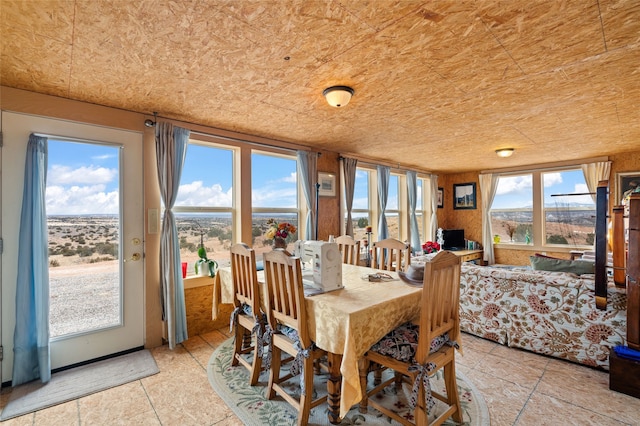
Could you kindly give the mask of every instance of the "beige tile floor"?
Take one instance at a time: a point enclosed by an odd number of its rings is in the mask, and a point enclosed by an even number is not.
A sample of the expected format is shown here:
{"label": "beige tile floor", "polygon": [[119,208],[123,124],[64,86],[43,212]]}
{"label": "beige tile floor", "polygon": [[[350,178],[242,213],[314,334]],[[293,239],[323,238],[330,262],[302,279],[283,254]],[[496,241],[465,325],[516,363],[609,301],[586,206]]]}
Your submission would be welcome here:
{"label": "beige tile floor", "polygon": [[[640,400],[608,390],[608,373],[586,367],[509,348],[464,334],[464,356],[458,356],[458,369],[468,376],[482,393],[489,407],[492,425],[640,425]],[[192,338],[172,352],[165,346],[151,350],[161,370],[159,374],[24,416],[3,422],[2,426],[25,425],[217,425],[221,426],[242,425],[240,421],[211,388],[208,382],[206,366],[214,348],[229,337],[227,330],[222,329]],[[0,395],[0,407],[5,405],[11,390],[6,388]]]}

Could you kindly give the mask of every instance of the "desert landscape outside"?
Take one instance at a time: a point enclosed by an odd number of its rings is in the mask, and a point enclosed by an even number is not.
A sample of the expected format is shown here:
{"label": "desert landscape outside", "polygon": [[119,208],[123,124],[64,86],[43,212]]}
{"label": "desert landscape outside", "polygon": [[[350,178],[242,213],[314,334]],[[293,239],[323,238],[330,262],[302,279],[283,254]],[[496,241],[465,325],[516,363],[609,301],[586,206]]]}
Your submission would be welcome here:
{"label": "desert landscape outside", "polygon": [[[120,320],[119,263],[119,228],[117,215],[82,215],[78,216],[48,216],[51,336],[55,337],[118,325]],[[210,215],[176,215],[179,238],[181,261],[187,263],[187,277],[195,275],[195,262],[199,259],[197,251],[202,240],[209,259],[213,259],[222,267],[229,265],[229,250],[232,243],[232,225],[230,217]],[[589,209],[567,212],[547,211],[547,239],[559,245],[582,246],[593,245],[595,213]],[[530,211],[504,211],[496,211],[492,218],[493,233],[500,235],[503,242],[523,243],[526,230],[531,228]],[[261,259],[263,253],[272,249],[272,241],[265,237],[268,219],[291,222],[299,227],[297,215],[283,214],[279,215],[254,215],[252,241],[245,241],[256,250],[257,258]],[[367,218],[360,216],[353,219],[354,237],[362,241],[366,240],[366,228],[369,224]],[[392,215],[387,218],[390,236],[395,237],[399,234],[398,215]],[[298,236],[296,232],[287,239],[290,252]]]}

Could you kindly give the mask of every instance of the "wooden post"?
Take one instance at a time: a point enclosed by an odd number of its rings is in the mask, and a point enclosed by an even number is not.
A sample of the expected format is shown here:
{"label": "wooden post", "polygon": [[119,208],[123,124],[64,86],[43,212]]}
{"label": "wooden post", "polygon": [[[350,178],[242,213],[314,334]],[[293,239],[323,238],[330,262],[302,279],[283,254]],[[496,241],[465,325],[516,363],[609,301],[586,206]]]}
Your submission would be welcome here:
{"label": "wooden post", "polygon": [[595,287],[596,307],[601,310],[606,310],[607,304],[607,275],[606,271],[607,255],[607,226],[608,198],[607,194],[608,188],[608,181],[600,181],[596,190],[596,226],[595,263]]}
{"label": "wooden post", "polygon": [[640,194],[633,193],[629,202],[629,238],[628,251],[627,274],[627,342],[629,347],[640,351]]}
{"label": "wooden post", "polygon": [[624,206],[615,206],[613,209],[613,233],[612,237],[613,265],[614,282],[616,286],[622,287],[626,287],[626,249],[624,223]]}

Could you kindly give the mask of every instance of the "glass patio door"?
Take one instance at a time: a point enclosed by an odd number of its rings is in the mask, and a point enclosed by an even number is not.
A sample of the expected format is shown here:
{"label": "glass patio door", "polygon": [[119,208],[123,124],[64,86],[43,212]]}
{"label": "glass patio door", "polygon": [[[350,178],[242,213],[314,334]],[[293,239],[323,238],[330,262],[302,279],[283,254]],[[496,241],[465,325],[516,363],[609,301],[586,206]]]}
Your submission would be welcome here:
{"label": "glass patio door", "polygon": [[[139,347],[144,344],[144,301],[143,294],[144,280],[142,134],[26,115],[5,113],[2,118],[5,129],[5,149],[11,143],[11,154],[21,158],[10,170],[16,181],[22,182],[24,170],[24,152],[29,133],[35,132],[48,136],[48,160],[46,202],[49,246],[51,365],[53,369],[64,367]],[[16,225],[19,221],[22,185],[19,189],[3,195],[4,206],[11,197],[17,208]],[[12,322],[16,312],[12,300],[3,299],[3,322]],[[3,293],[16,292],[4,272],[12,254],[5,252],[3,279]],[[3,222],[12,221],[7,212],[3,210]],[[9,377],[3,364],[3,378]],[[12,313],[7,317],[5,309]]]}

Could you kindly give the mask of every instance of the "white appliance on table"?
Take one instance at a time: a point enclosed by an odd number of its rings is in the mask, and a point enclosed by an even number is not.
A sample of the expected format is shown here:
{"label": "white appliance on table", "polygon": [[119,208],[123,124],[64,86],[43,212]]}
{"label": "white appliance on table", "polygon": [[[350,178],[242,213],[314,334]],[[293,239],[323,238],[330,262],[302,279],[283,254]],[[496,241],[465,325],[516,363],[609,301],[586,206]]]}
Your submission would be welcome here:
{"label": "white appliance on table", "polygon": [[307,241],[298,240],[295,244],[294,255],[300,258],[303,269],[303,283],[319,289],[324,292],[335,290],[343,288],[342,279],[342,258],[338,246],[335,242],[315,241],[311,240]]}

